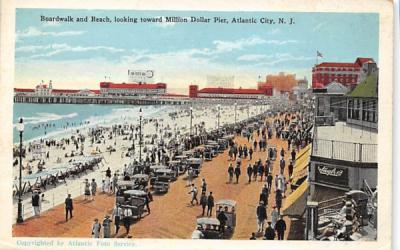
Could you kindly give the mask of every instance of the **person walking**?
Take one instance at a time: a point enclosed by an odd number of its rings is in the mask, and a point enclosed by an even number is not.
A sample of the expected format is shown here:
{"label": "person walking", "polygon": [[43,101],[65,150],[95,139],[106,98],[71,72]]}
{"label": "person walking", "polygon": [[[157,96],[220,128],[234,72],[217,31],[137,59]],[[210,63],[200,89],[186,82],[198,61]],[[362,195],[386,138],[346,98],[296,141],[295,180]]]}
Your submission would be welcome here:
{"label": "person walking", "polygon": [[112,180],[112,193],[115,194],[117,189],[118,185],[117,186],[118,177],[116,173],[115,172]]}
{"label": "person walking", "polygon": [[206,193],[204,192],[202,192],[200,199],[200,204],[202,207],[202,216],[204,216],[205,210],[206,207],[208,203],[208,199]]}
{"label": "person walking", "polygon": [[194,185],[193,183],[191,189],[191,191],[187,194],[191,194],[191,200],[190,202],[193,207],[193,202],[196,201],[196,205],[198,205],[197,194],[198,193],[197,189]]}
{"label": "person walking", "polygon": [[257,177],[258,171],[258,167],[257,163],[254,163],[253,168],[253,178],[255,182]]}
{"label": "person walking", "polygon": [[225,231],[225,228],[226,222],[228,219],[225,214],[223,210],[222,211],[222,207],[220,207],[220,211],[218,212],[217,219],[219,220],[220,224],[220,230],[224,235]]}
{"label": "person walking", "polygon": [[266,207],[265,207],[263,202],[261,201],[260,201],[258,206],[256,210],[257,220],[257,225],[258,231],[259,233],[265,231],[263,230],[264,224],[264,222],[267,218],[267,214]]}
{"label": "person walking", "polygon": [[268,203],[268,193],[267,193],[263,191],[260,193],[260,197],[259,200],[261,203],[262,201],[264,205],[267,205]]}
{"label": "person walking", "polygon": [[249,183],[251,183],[251,179],[253,171],[252,168],[251,164],[249,163],[247,168],[248,182]]}
{"label": "person walking", "polygon": [[266,240],[274,240],[275,236],[275,231],[272,227],[272,223],[268,221],[268,226],[265,231],[264,238]]}
{"label": "person walking", "polygon": [[260,161],[258,165],[258,170],[260,178],[260,181],[262,181],[264,173],[265,169],[264,171],[264,167],[261,163]]}
{"label": "person walking", "polygon": [[273,177],[272,178],[272,173],[269,173],[267,177],[267,184],[269,193],[271,192]]}
{"label": "person walking", "polygon": [[115,230],[115,235],[117,235],[119,231],[120,227],[120,223],[122,214],[122,209],[119,205],[117,202],[113,210],[112,217],[114,218]]}
{"label": "person walking", "polygon": [[285,163],[285,162],[284,158],[281,158],[280,161],[280,173],[283,174],[284,173]]}
{"label": "person walking", "polygon": [[278,211],[279,213],[282,205],[282,195],[281,190],[276,190],[275,203]]}
{"label": "person walking", "polygon": [[97,184],[95,180],[96,179],[92,179],[91,186],[91,191],[92,199],[93,201],[96,194],[97,188]]}
{"label": "person walking", "polygon": [[286,224],[281,215],[276,223],[275,228],[275,229],[277,233],[278,237],[278,240],[283,240],[284,238],[284,233],[286,229]]}
{"label": "person walking", "polygon": [[129,208],[125,208],[123,212],[124,217],[123,218],[123,223],[126,230],[126,235],[129,237],[130,228],[132,219],[132,210]]}
{"label": "person walking", "polygon": [[232,163],[230,163],[228,168],[229,182],[229,183],[233,183],[232,182],[234,171],[234,169]]}
{"label": "person walking", "polygon": [[67,198],[65,200],[65,205],[66,217],[66,221],[68,221],[68,212],[70,216],[70,220],[73,216],[72,214],[73,206],[73,201],[71,197],[71,194],[68,194]]}
{"label": "person walking", "polygon": [[285,152],[282,146],[280,153],[281,158],[284,158],[285,154]]}
{"label": "person walking", "polygon": [[104,219],[103,220],[102,224],[103,228],[103,238],[110,238],[110,228],[112,220],[111,222],[110,217],[109,215],[106,215]]}
{"label": "person walking", "polygon": [[146,188],[145,191],[147,193],[145,197],[145,201],[146,207],[148,214],[150,214],[150,208],[149,203],[153,201],[153,197],[150,191]]}
{"label": "person walking", "polygon": [[271,226],[274,230],[275,229],[275,225],[279,217],[279,213],[276,207],[277,206],[273,206],[273,208],[271,212]]}
{"label": "person walking", "polygon": [[236,183],[238,183],[240,175],[241,175],[240,165],[237,165],[235,169]]}
{"label": "person walking", "polygon": [[34,210],[34,214],[35,216],[39,216],[40,215],[41,201],[39,194],[37,190],[34,190],[33,192],[32,199],[31,204],[32,202],[32,206]]}
{"label": "person walking", "polygon": [[293,147],[291,154],[291,160],[294,162],[296,159],[296,152],[294,148]]}
{"label": "person walking", "polygon": [[88,180],[89,179],[85,179],[84,184],[84,200],[89,200],[91,194],[90,189],[90,184]]}
{"label": "person walking", "polygon": [[249,152],[249,159],[252,160],[252,158],[253,152],[254,152],[252,147],[250,147]]}
{"label": "person walking", "polygon": [[206,192],[207,185],[204,176],[202,179],[201,186],[201,190],[202,192]]}
{"label": "person walking", "polygon": [[214,206],[214,198],[212,194],[212,192],[210,192],[208,197],[207,200],[207,216],[212,216],[212,210]]}
{"label": "person walking", "polygon": [[100,238],[100,236],[101,224],[100,224],[98,219],[96,218],[95,217],[94,222],[92,225],[92,229],[91,233],[93,238]]}
{"label": "person walking", "polygon": [[290,161],[290,165],[289,163],[288,168],[289,180],[292,176],[294,167],[293,162],[294,161]]}
{"label": "person walking", "polygon": [[189,167],[188,170],[188,178],[187,176],[188,182],[188,186],[191,186],[192,185],[193,175],[193,171],[192,167]]}

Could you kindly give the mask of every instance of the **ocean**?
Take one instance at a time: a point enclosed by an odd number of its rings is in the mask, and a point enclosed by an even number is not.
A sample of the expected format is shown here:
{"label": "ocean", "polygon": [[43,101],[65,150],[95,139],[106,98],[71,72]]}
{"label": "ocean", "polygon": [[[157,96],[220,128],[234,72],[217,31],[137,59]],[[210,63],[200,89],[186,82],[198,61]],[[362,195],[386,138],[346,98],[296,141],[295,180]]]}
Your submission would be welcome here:
{"label": "ocean", "polygon": [[176,109],[176,107],[167,105],[149,106],[111,105],[79,104],[48,104],[14,103],[13,112],[13,122],[14,126],[13,133],[13,142],[17,143],[19,139],[18,131],[14,127],[19,121],[19,117],[23,118],[25,127],[23,135],[23,141],[30,141],[41,138],[59,137],[65,134],[72,133],[79,129],[97,126],[105,126],[117,123],[139,123],[139,109],[142,108],[143,116],[147,118],[156,117],[160,114],[166,112],[170,112]]}

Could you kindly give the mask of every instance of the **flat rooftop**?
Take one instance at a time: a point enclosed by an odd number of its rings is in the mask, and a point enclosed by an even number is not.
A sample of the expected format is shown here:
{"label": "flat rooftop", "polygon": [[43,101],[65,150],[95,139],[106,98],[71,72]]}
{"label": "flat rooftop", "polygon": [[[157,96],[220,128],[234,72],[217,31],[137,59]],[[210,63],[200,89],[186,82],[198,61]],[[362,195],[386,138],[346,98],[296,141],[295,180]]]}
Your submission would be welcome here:
{"label": "flat rooftop", "polygon": [[319,126],[317,127],[315,139],[330,140],[336,141],[356,143],[367,144],[377,144],[377,133],[376,129],[363,128],[359,126],[347,124],[346,122],[336,122],[334,126]]}

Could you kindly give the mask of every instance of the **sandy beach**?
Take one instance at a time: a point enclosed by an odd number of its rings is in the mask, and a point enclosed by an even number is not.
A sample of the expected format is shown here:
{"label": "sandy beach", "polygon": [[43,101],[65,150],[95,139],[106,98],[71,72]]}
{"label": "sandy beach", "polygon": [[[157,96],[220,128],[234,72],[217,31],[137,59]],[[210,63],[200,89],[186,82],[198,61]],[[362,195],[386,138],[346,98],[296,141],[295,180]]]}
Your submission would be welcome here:
{"label": "sandy beach", "polygon": [[[111,139],[105,139],[99,144],[92,144],[90,140],[86,140],[78,146],[83,148],[83,155],[90,155],[97,150],[103,153],[98,153],[105,159],[98,165],[99,168],[82,175],[78,178],[72,179],[70,178],[66,179],[66,183],[60,183],[55,187],[49,187],[45,192],[43,189],[44,199],[42,203],[42,212],[64,202],[65,197],[69,192],[73,198],[83,195],[84,179],[95,179],[100,188],[101,183],[105,176],[105,170],[109,167],[113,173],[123,171],[125,164],[129,164],[135,159],[139,159],[139,139],[135,140],[135,152],[134,156],[125,156],[131,146],[132,148],[132,141],[127,139],[125,134],[119,136],[115,136]],[[160,139],[162,134],[163,139],[167,144],[170,139],[182,137],[185,133],[189,134],[190,126],[190,106],[177,106],[174,111],[155,117],[150,116],[143,112],[142,129],[143,136],[142,159],[146,157],[145,149],[151,149]],[[214,129],[218,126],[218,111],[216,105],[207,106],[203,105],[193,105],[192,134],[199,133],[196,129],[200,124],[204,124],[204,128],[208,131]],[[66,152],[69,156],[73,150],[76,154],[76,146],[72,143],[68,145],[64,143],[62,147],[56,147],[46,148],[46,152],[49,152],[49,158],[42,157],[45,162],[45,169],[49,170],[76,157],[65,157]],[[265,106],[256,106],[238,105],[236,116],[237,122],[256,115],[265,110]],[[235,106],[222,105],[220,108],[220,116],[219,121],[221,126],[225,124],[233,124],[235,121]],[[25,219],[33,216],[33,212],[30,195],[26,194],[23,198],[24,217]],[[70,133],[66,136],[55,138],[51,138],[57,141],[62,141],[73,136],[77,137],[80,135],[87,137],[90,129],[89,125],[84,128],[80,128],[79,133]],[[129,125],[138,126],[139,122],[139,117],[131,123],[124,121],[124,117],[121,117],[121,123],[102,127],[104,131],[110,130],[112,126],[127,126]],[[29,175],[26,161],[32,159],[32,155],[27,154],[27,158],[23,160],[23,178]],[[34,173],[38,171],[37,165],[40,160],[31,160],[32,172]],[[14,166],[14,184],[17,184],[18,172],[18,166]],[[14,218],[16,217],[17,205],[17,197],[14,197]],[[107,152],[108,147],[114,148],[115,152]],[[157,134],[157,139],[152,142],[151,137]],[[156,125],[157,121],[160,129],[156,132]],[[164,137],[168,134],[172,135],[169,137]],[[24,142],[25,147],[28,142]]]}

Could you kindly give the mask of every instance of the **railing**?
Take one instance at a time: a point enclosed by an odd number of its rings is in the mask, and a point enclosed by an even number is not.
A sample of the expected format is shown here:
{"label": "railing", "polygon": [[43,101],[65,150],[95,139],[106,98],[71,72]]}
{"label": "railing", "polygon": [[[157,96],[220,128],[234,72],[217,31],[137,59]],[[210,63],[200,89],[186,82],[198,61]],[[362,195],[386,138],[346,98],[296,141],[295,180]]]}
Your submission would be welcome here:
{"label": "railing", "polygon": [[333,116],[316,116],[315,119],[315,125],[318,126],[333,126],[335,125],[335,121]]}
{"label": "railing", "polygon": [[312,155],[315,156],[334,159],[357,162],[374,163],[378,162],[377,161],[377,144],[367,144],[346,142],[330,140],[318,139],[313,139],[313,150]]}

